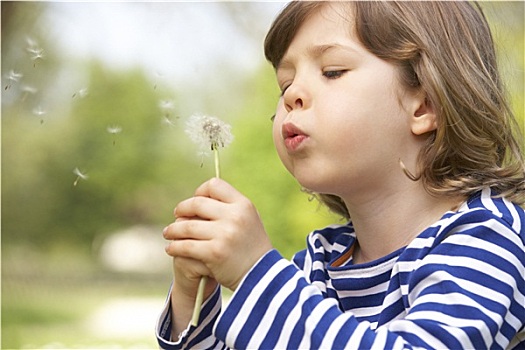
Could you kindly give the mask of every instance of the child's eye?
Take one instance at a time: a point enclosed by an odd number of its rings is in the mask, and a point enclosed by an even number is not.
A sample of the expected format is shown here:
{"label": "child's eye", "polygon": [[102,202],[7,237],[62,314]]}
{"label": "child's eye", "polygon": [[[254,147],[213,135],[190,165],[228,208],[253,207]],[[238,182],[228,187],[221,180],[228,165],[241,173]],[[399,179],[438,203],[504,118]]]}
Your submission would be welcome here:
{"label": "child's eye", "polygon": [[283,87],[281,91],[280,97],[282,97],[285,93],[289,86],[290,85]]}
{"label": "child's eye", "polygon": [[323,73],[323,76],[329,79],[336,79],[340,77],[346,73],[348,71],[346,70],[332,70],[328,71],[324,71]]}

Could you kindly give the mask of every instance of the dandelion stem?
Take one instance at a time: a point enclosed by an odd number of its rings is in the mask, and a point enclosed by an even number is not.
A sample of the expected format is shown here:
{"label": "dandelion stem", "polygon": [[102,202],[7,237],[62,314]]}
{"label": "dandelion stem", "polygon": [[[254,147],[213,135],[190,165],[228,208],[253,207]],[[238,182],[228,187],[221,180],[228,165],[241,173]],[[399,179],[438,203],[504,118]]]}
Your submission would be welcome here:
{"label": "dandelion stem", "polygon": [[194,309],[192,319],[191,325],[196,327],[198,324],[199,319],[204,297],[204,290],[208,280],[208,276],[202,276],[199,283]]}
{"label": "dandelion stem", "polygon": [[[204,297],[204,290],[208,280],[208,276],[202,276],[200,280],[197,293],[196,298],[191,324],[196,327],[198,324],[199,319],[203,301]],[[216,178],[220,178],[220,167],[219,150],[217,145],[213,143],[212,147],[214,155],[215,171]]]}
{"label": "dandelion stem", "polygon": [[220,178],[220,167],[219,152],[218,147],[215,146],[213,152],[214,150],[214,157],[215,169],[215,173],[217,178]]}

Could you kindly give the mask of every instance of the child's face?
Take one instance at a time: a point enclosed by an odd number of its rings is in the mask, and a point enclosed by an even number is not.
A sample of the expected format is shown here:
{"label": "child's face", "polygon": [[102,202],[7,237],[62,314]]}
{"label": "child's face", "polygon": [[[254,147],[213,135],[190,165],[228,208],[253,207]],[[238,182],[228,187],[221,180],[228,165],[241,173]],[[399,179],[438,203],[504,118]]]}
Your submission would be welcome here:
{"label": "child's face", "polygon": [[273,135],[278,154],[286,167],[304,188],[321,193],[338,195],[343,198],[359,190],[375,189],[392,184],[403,176],[398,164],[400,157],[404,161],[414,158],[417,154],[408,123],[411,112],[417,109],[418,100],[415,95],[402,90],[397,80],[395,67],[368,52],[354,36],[346,7],[340,3],[331,3],[307,19],[300,28],[290,45],[277,70],[277,79],[281,90],[285,91],[278,104],[273,130]]}

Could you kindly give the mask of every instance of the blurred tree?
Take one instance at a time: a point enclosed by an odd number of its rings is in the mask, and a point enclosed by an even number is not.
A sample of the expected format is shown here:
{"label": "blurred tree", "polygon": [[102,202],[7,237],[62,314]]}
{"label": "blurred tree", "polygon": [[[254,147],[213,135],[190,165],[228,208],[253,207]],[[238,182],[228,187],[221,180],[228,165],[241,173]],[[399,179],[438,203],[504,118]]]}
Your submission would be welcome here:
{"label": "blurred tree", "polygon": [[10,113],[30,112],[35,118],[42,118],[52,106],[49,96],[56,93],[49,87],[54,85],[60,71],[59,60],[56,54],[53,39],[48,36],[46,27],[42,20],[42,15],[47,8],[47,4],[32,2],[1,2],[2,24],[1,28],[2,74],[2,107],[16,104],[18,108]]}
{"label": "blurred tree", "polygon": [[[156,218],[155,198],[148,199],[145,193],[156,194],[163,182],[161,169],[165,166],[162,158],[167,155],[162,151],[164,140],[161,136],[163,126],[156,95],[142,72],[109,72],[97,63],[86,69],[91,72],[88,96],[74,104],[69,118],[50,120],[41,125],[29,122],[30,118],[8,117],[5,121],[4,130],[9,129],[4,138],[3,197],[6,204],[3,208],[3,241],[29,240],[40,245],[50,244],[56,239],[88,243],[98,234],[112,228],[140,223],[152,223]],[[72,186],[76,176],[72,171],[76,167],[88,172],[89,179]],[[174,163],[185,169],[185,160],[180,157],[178,152],[173,152]],[[119,134],[111,134],[107,128],[113,125],[123,129]]]}
{"label": "blurred tree", "polygon": [[[525,134],[525,42],[525,2],[519,1],[488,1],[481,3],[491,27],[494,38],[498,56],[500,69],[511,100],[512,105],[519,125]],[[525,146],[525,139],[523,143]]]}

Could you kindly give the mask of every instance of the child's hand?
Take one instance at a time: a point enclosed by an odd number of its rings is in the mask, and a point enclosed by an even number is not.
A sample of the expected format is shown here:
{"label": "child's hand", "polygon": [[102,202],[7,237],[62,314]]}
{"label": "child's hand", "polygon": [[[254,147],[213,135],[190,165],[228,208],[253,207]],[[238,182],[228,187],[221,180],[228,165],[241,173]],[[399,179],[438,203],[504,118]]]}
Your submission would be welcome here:
{"label": "child's hand", "polygon": [[273,249],[256,209],[250,201],[225,181],[215,178],[201,185],[196,191],[194,197],[179,203],[175,210],[176,221],[168,226],[164,232],[164,238],[172,241],[166,249],[167,253],[176,258],[188,258],[201,261],[204,265],[199,267],[201,273],[205,272],[204,266],[209,270],[209,275],[227,288],[235,290],[242,279],[255,263],[267,252]]}

